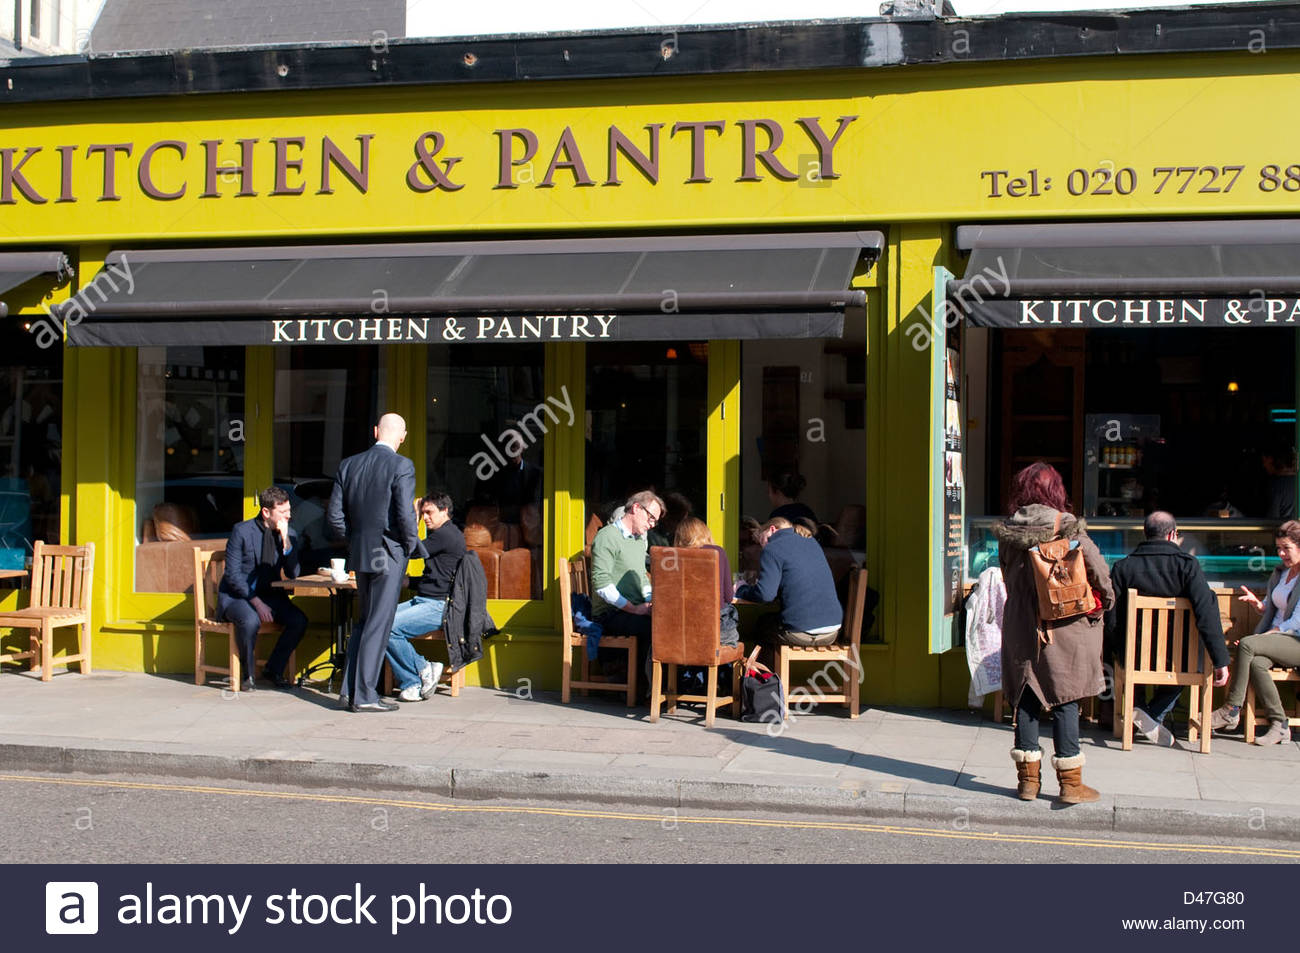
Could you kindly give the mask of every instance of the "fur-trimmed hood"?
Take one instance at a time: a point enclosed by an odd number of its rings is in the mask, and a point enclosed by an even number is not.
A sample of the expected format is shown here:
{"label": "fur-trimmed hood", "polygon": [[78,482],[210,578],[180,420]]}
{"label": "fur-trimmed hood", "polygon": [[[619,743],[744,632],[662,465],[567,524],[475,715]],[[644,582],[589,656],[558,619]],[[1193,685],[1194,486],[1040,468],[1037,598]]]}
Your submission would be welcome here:
{"label": "fur-trimmed hood", "polygon": [[[1021,508],[1007,520],[993,525],[992,532],[1000,542],[1009,546],[1026,550],[1038,544],[1054,538],[1053,528],[1059,511],[1043,504],[1032,504]],[[1068,538],[1073,537],[1086,530],[1086,522],[1068,513],[1060,513],[1060,535]]]}

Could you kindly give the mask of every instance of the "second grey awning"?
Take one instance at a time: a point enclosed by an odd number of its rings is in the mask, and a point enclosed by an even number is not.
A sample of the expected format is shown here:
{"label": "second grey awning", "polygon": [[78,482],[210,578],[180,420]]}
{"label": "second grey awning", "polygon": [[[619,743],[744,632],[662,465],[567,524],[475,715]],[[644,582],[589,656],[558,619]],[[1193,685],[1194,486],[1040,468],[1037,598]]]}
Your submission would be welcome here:
{"label": "second grey awning", "polygon": [[957,246],[971,255],[963,278],[948,285],[948,303],[976,326],[1008,327],[1229,326],[1300,324],[1300,220],[1238,220],[1228,221],[1140,222],[961,226],[957,231]]}
{"label": "second grey awning", "polygon": [[[39,252],[14,252],[0,253],[0,295],[41,275],[50,274],[55,283],[60,283],[70,276],[72,271],[68,259],[61,251],[43,251]],[[0,318],[8,314],[8,305],[0,299]]]}
{"label": "second grey awning", "polygon": [[389,341],[629,340],[839,336],[844,309],[863,306],[866,294],[848,287],[861,257],[877,258],[884,239],[879,232],[805,233],[207,249],[114,251],[95,280],[105,294],[69,327],[69,340],[76,345],[365,343]]}

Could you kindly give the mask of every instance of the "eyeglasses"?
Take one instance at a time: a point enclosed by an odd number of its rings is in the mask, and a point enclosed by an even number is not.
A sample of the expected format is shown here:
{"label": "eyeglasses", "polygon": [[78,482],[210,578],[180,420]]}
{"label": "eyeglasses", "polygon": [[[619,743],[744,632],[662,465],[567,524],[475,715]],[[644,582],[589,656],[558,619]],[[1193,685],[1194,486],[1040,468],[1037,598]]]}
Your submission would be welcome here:
{"label": "eyeglasses", "polygon": [[660,516],[653,513],[641,504],[636,504],[641,510],[645,516],[648,527],[652,528],[657,525],[660,518]]}

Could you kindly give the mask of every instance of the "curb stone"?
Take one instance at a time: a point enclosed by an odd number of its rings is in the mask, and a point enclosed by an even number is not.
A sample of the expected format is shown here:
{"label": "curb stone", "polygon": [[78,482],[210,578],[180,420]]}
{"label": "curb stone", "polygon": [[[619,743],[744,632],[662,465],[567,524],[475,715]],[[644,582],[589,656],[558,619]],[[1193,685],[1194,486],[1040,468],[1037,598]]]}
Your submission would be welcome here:
{"label": "curb stone", "polygon": [[954,788],[952,795],[935,791],[880,791],[866,785],[771,784],[729,780],[652,778],[623,775],[556,773],[541,770],[470,768],[428,765],[399,765],[254,756],[242,757],[144,750],[0,743],[0,766],[13,771],[106,774],[130,773],[308,787],[347,787],[362,783],[371,788],[414,791],[448,799],[482,800],[505,799],[631,804],[665,808],[792,811],[810,809],[841,816],[951,823],[956,817],[971,825],[1022,825],[1042,822],[1055,831],[1103,831],[1120,833],[1219,836],[1241,839],[1300,840],[1300,807],[1216,801],[1199,802],[1130,796],[1105,797],[1098,803],[1059,808],[1045,795],[1031,805],[990,793],[976,793]]}

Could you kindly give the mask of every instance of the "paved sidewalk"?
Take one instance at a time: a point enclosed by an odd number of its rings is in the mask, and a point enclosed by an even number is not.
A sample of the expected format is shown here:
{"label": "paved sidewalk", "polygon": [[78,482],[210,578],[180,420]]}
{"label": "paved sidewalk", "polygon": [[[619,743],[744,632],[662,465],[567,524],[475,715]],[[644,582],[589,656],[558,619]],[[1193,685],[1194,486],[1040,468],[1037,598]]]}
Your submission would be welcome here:
{"label": "paved sidewalk", "polygon": [[1300,839],[1300,746],[1247,747],[1238,735],[1216,736],[1210,757],[1183,747],[1163,750],[1139,740],[1127,754],[1104,731],[1085,729],[1086,781],[1104,793],[1101,803],[1061,809],[1050,803],[1057,787],[1045,758],[1044,796],[1030,805],[1015,800],[1010,727],[966,711],[866,709],[856,722],[829,704],[791,721],[780,737],[770,737],[765,725],[743,724],[721,715],[713,731],[702,727],[702,708],[684,707],[652,726],[644,709],[628,710],[616,696],[592,696],[565,706],[550,692],[529,700],[494,689],[468,688],[455,700],[442,687],[434,698],[389,714],[353,714],[335,710],[335,698],[309,689],[281,692],[266,688],[239,696],[184,679],[133,673],[59,674],[48,684],[26,674],[0,673],[0,771],[129,772],[224,780],[416,789],[437,796],[464,798],[558,799],[692,808],[815,809],[875,818],[966,824],[1030,824],[1051,828]]}

